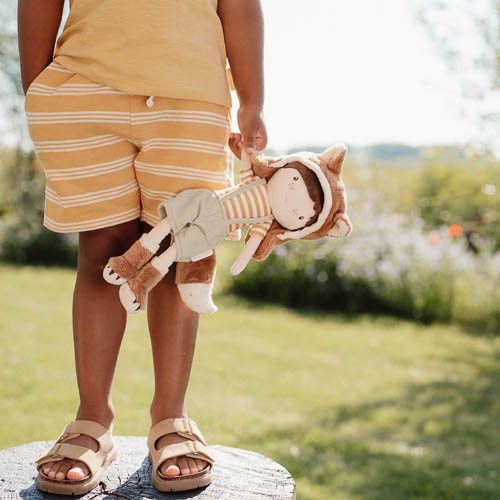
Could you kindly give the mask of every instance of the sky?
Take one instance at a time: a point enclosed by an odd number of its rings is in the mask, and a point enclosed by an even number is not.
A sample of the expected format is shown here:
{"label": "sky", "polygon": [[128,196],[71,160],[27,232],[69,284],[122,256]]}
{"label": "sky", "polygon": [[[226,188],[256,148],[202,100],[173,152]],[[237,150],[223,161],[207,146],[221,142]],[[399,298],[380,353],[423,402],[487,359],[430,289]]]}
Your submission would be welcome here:
{"label": "sky", "polygon": [[459,81],[450,74],[423,26],[418,21],[412,0],[262,0],[266,25],[265,58],[266,98],[265,115],[270,147],[278,149],[311,144],[326,144],[343,141],[357,146],[378,142],[402,142],[411,144],[462,143],[471,138],[471,127],[463,117]]}
{"label": "sky", "polygon": [[[269,138],[268,146],[278,151],[293,147],[344,142],[354,146],[382,142],[401,142],[411,144],[464,144],[477,133],[470,121],[464,118],[459,80],[450,73],[424,27],[418,22],[415,7],[416,0],[262,0],[265,19],[265,66],[266,94],[265,117]],[[233,112],[236,131],[236,101]]]}

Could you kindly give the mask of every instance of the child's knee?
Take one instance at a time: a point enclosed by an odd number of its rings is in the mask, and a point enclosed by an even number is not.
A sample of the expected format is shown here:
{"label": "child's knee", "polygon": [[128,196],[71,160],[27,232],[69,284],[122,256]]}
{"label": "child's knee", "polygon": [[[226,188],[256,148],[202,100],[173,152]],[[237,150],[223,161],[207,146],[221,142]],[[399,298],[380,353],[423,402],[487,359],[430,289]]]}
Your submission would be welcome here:
{"label": "child's knee", "polygon": [[139,226],[137,220],[109,227],[79,233],[78,269],[93,274],[101,274],[110,257],[122,255],[140,236]]}

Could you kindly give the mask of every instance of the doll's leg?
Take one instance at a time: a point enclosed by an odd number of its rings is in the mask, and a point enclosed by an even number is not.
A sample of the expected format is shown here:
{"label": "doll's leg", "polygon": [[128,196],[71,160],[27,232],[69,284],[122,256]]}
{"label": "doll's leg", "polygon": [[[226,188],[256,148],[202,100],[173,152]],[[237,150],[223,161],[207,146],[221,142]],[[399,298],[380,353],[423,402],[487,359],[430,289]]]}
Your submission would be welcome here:
{"label": "doll's leg", "polygon": [[128,281],[121,285],[119,292],[120,299],[123,306],[130,314],[146,308],[147,304],[147,297],[150,290],[159,283],[159,282],[166,274],[177,256],[177,250],[174,242],[168,249],[159,256],[155,256],[141,269],[137,275]]}
{"label": "doll's leg", "polygon": [[212,299],[212,293],[216,270],[216,252],[213,250],[211,255],[201,260],[190,262],[176,262],[176,283],[178,287],[179,293],[185,304],[193,311],[198,313],[207,314],[216,312],[217,308]]}
{"label": "doll's leg", "polygon": [[112,257],[109,260],[103,271],[103,278],[109,283],[119,286],[135,276],[138,270],[150,260],[158,250],[161,242],[167,237],[170,232],[171,228],[168,218],[164,218],[148,233],[144,233],[125,253],[120,256]]}

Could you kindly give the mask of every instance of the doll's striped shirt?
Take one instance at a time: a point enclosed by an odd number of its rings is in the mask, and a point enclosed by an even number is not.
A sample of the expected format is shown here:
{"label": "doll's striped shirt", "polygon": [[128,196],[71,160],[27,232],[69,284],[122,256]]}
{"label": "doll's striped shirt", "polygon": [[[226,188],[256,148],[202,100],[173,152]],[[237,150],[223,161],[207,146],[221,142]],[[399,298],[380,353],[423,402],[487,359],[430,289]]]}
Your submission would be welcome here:
{"label": "doll's striped shirt", "polygon": [[250,235],[257,234],[263,238],[271,226],[273,217],[269,200],[265,181],[256,185],[246,189],[241,187],[262,179],[254,174],[251,168],[242,168],[239,173],[240,181],[239,187],[234,186],[222,191],[226,193],[234,192],[234,195],[223,200],[225,214],[228,219],[247,219],[269,217],[269,220],[252,223],[252,221],[234,223],[229,223],[229,229],[231,232],[243,227],[250,225],[249,231]]}

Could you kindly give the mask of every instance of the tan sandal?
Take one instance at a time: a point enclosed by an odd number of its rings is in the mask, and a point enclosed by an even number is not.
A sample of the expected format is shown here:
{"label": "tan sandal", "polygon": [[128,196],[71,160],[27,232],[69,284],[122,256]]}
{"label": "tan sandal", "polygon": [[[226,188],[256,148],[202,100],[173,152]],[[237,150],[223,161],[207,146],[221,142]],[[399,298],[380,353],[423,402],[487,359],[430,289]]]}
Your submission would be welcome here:
{"label": "tan sandal", "polygon": [[[203,487],[211,483],[212,477],[212,470],[215,460],[204,438],[195,421],[187,417],[166,418],[151,427],[147,442],[149,450],[149,458],[152,462],[152,482],[154,487],[161,492],[178,492]],[[206,468],[198,473],[186,474],[170,477],[161,473],[160,467],[167,459],[180,456],[186,456],[203,460],[208,462]],[[165,435],[174,432],[188,439],[183,442],[169,444],[157,450],[155,446],[158,439]]]}
{"label": "tan sandal", "polygon": [[[36,459],[38,474],[36,482],[38,488],[42,491],[50,493],[70,495],[80,495],[91,491],[99,482],[108,466],[116,459],[118,455],[112,439],[112,431],[97,422],[89,420],[76,420],[68,424],[50,449]],[[80,480],[74,480],[66,479],[58,480],[45,475],[41,468],[44,463],[57,461],[68,458],[84,462],[90,470],[89,474]],[[82,434],[90,436],[100,444],[97,452],[83,446],[65,442]]]}

